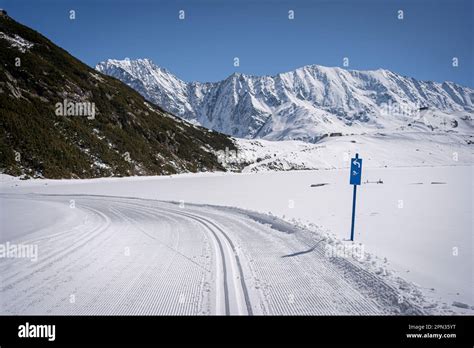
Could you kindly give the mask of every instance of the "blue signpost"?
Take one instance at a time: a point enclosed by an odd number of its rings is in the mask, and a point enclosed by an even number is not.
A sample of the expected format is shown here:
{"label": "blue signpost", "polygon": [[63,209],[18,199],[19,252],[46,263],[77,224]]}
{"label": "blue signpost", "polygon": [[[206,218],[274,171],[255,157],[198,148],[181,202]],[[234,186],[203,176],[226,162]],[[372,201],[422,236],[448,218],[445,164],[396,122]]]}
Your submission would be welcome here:
{"label": "blue signpost", "polygon": [[356,198],[357,186],[361,184],[362,161],[357,152],[354,158],[351,159],[350,180],[350,184],[353,185],[353,205],[352,212],[351,235],[351,241],[355,240],[354,239],[354,230],[355,216],[356,202]]}

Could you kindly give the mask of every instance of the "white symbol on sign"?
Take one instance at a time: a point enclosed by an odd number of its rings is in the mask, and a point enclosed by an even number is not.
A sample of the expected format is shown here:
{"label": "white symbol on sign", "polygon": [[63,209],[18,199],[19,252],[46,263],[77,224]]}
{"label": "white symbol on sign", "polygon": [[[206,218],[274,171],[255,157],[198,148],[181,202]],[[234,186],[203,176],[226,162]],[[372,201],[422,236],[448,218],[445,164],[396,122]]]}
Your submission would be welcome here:
{"label": "white symbol on sign", "polygon": [[359,172],[353,171],[353,176],[356,176],[358,173]]}
{"label": "white symbol on sign", "polygon": [[353,163],[354,165],[359,167],[360,169],[360,162],[359,162],[355,160]]}

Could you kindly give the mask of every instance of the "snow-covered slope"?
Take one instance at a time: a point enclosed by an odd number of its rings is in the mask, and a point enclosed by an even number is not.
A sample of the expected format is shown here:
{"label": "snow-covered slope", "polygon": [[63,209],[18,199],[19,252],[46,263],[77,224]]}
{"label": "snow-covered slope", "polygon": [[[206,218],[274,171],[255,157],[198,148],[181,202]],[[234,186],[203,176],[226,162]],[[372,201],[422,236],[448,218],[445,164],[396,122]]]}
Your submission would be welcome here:
{"label": "snow-covered slope", "polygon": [[[29,245],[38,243],[38,260],[0,258],[0,314],[181,314],[222,314],[224,298],[230,299],[230,313],[236,314],[234,285],[240,294],[239,271],[232,258],[239,257],[255,315],[261,303],[268,314],[381,314],[380,308],[365,309],[359,304],[385,299],[390,301],[382,305],[383,314],[392,314],[397,307],[406,314],[406,300],[420,304],[426,314],[474,314],[472,246],[472,182],[473,166],[445,166],[389,168],[372,168],[364,155],[363,180],[358,192],[355,243],[344,241],[350,234],[352,187],[349,183],[349,162],[344,169],[236,174],[232,173],[209,173],[146,177],[110,178],[78,180],[26,180],[0,175],[0,212],[3,227],[0,240]],[[228,297],[222,292],[224,280],[215,269],[221,253],[209,228],[213,228],[222,245],[228,272]],[[361,278],[357,268],[345,268],[340,272],[333,272],[333,263],[344,266],[353,261],[368,272]],[[422,305],[420,292],[434,304]],[[222,231],[231,239],[237,251],[228,245]],[[70,294],[76,294],[76,304],[69,303]],[[305,232],[294,225],[306,226]],[[419,284],[414,289],[408,282]],[[163,201],[181,202],[172,205]],[[399,296],[393,297],[393,288]],[[379,287],[384,283],[391,287]]]}
{"label": "snow-covered slope", "polygon": [[256,172],[347,168],[352,157],[358,152],[364,159],[364,167],[368,168],[399,167],[451,166],[474,165],[474,157],[473,148],[474,136],[463,136],[447,133],[405,132],[400,132],[341,136],[324,138],[316,144],[296,140],[278,141],[270,141],[259,139],[237,139],[236,144],[237,150],[222,151],[218,153],[218,158],[222,165],[228,169],[233,170],[237,168],[243,172]]}
{"label": "snow-covered slope", "polygon": [[[269,216],[242,210],[187,205],[182,208],[177,204],[132,198],[78,195],[64,196],[15,195],[0,195],[0,204],[11,212],[22,215],[30,209],[35,211],[34,218],[47,226],[43,229],[28,229],[20,219],[7,219],[6,223],[24,236],[13,239],[13,243],[37,247],[36,257],[32,251],[26,260],[17,258],[0,259],[2,282],[0,288],[0,314],[16,315],[20,314],[145,315],[313,315],[430,314],[435,305],[425,301],[415,286],[405,281],[393,283],[393,278],[384,277],[370,267],[371,256],[364,253],[362,246],[349,246],[348,257],[340,257],[332,251],[340,249],[336,241]],[[43,218],[52,209],[67,211],[71,199],[79,204],[73,213],[64,213],[58,224]],[[307,250],[311,245],[312,251],[298,255],[297,250]],[[78,298],[77,302],[70,302],[71,294]]]}
{"label": "snow-covered slope", "polygon": [[472,120],[474,116],[474,90],[451,82],[424,82],[401,76],[387,70],[365,71],[345,70],[340,68],[311,65],[274,76],[251,76],[240,74],[233,74],[226,79],[215,83],[184,82],[165,69],[157,66],[150,59],[124,60],[110,60],[97,64],[96,70],[117,78],[134,88],[146,98],[172,113],[201,125],[236,137],[249,138],[261,138],[269,140],[287,140],[294,139],[314,142],[329,133],[363,133],[374,129],[399,130],[404,128],[430,131],[437,130],[463,133],[472,132]]}

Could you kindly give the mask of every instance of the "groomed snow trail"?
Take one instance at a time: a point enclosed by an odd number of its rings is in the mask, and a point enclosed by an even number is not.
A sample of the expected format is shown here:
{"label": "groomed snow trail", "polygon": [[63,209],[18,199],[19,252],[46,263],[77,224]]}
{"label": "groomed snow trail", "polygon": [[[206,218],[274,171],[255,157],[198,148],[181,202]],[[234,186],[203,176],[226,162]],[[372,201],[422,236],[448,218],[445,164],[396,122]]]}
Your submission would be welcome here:
{"label": "groomed snow trail", "polygon": [[[23,258],[0,258],[0,314],[85,314],[198,315],[214,314],[225,315],[287,315],[376,314],[423,313],[417,306],[407,301],[399,301],[400,294],[380,278],[347,259],[325,257],[324,243],[317,243],[292,225],[282,223],[278,229],[249,213],[236,209],[173,203],[127,197],[83,195],[36,195],[2,194],[0,198],[1,207],[16,207],[17,211],[10,209],[11,216],[2,216],[0,243],[38,245],[38,258],[36,262]],[[22,223],[11,217],[33,208],[39,228],[26,231]],[[61,219],[51,219],[47,212],[52,209],[62,213]]]}

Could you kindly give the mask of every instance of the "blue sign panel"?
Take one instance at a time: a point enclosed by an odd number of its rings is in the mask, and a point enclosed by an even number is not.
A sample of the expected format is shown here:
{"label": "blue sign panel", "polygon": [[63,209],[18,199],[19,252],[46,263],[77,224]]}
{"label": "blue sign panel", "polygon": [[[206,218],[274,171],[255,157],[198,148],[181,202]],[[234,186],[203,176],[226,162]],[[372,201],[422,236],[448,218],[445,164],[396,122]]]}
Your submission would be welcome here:
{"label": "blue sign panel", "polygon": [[360,185],[361,183],[362,162],[362,159],[357,157],[359,156],[356,153],[356,157],[351,159],[350,181],[351,186],[352,185]]}

